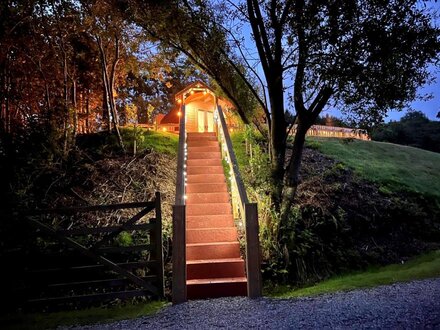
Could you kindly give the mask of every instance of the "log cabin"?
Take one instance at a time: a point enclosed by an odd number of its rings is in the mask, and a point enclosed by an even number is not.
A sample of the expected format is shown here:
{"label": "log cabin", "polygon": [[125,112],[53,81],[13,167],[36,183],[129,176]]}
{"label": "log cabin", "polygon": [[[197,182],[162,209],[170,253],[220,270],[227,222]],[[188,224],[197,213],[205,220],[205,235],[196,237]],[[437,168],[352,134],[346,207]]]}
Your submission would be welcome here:
{"label": "log cabin", "polygon": [[[222,107],[227,125],[230,131],[236,130],[239,126],[237,117],[234,114],[234,107],[231,102],[219,96],[208,86],[204,82],[196,81],[186,87],[175,95],[175,103],[169,113],[164,116],[159,114],[156,118],[157,129],[178,134],[179,130],[179,123],[181,116],[180,109],[182,104],[185,104],[186,118],[186,128],[187,132],[214,132],[214,112],[218,105]],[[307,134],[309,136],[347,138],[366,140],[370,139],[366,131],[358,129],[331,126],[317,125],[313,125],[309,130]],[[294,135],[296,131],[294,127],[290,134]]]}
{"label": "log cabin", "polygon": [[180,108],[183,103],[185,105],[186,117],[186,132],[214,132],[214,112],[218,105],[222,107],[228,127],[232,130],[238,127],[238,123],[233,111],[234,108],[231,102],[219,96],[208,86],[202,82],[196,81],[175,94],[175,103],[170,112],[160,119],[156,118],[159,130],[177,133],[179,132],[179,122],[181,118]]}

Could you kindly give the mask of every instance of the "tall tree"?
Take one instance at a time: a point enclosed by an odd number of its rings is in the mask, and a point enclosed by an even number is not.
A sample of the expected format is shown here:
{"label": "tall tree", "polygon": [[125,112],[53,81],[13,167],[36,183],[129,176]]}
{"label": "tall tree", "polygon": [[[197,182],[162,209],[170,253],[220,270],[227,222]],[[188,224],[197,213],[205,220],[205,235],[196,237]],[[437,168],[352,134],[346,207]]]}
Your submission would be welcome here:
{"label": "tall tree", "polygon": [[[225,76],[238,77],[248,89],[265,114],[272,154],[273,203],[281,215],[279,238],[281,245],[285,245],[290,211],[297,192],[302,155],[307,131],[322,111],[329,105],[343,105],[348,112],[369,121],[381,119],[389,109],[401,109],[416,97],[417,87],[428,81],[429,75],[427,66],[437,58],[440,49],[439,30],[432,24],[433,14],[414,0],[389,0],[381,1],[369,0],[347,1],[265,0],[224,1],[170,0],[163,2],[127,0],[132,16],[150,34],[181,51],[215,80],[238,107],[238,111],[245,122],[251,122],[252,113],[244,111],[234,93],[235,84],[225,83]],[[292,156],[286,160],[286,149],[290,126],[286,123],[285,104],[291,104],[298,123],[294,139]],[[253,47],[248,47],[250,30]]]}

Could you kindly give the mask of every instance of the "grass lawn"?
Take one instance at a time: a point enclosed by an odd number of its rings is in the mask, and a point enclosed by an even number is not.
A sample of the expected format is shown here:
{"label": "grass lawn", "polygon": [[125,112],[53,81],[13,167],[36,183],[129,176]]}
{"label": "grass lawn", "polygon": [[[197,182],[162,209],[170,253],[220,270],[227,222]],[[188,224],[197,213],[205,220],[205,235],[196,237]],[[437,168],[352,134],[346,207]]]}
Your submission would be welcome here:
{"label": "grass lawn", "polygon": [[378,183],[384,191],[389,190],[394,191],[405,190],[434,197],[440,199],[440,154],[416,148],[381,142],[355,140],[351,142],[342,139],[330,138],[318,138],[314,137],[307,140],[307,145],[317,149],[323,153],[343,163],[351,168],[362,177],[370,181]]}
{"label": "grass lawn", "polygon": [[[161,131],[153,131],[137,127],[137,150],[140,151],[147,149],[152,149],[159,153],[164,153],[173,155],[177,155],[179,135],[175,134]],[[130,127],[125,127],[121,129],[121,130],[128,152],[132,152],[133,148],[134,132],[134,128]]]}
{"label": "grass lawn", "polygon": [[279,286],[272,289],[266,289],[265,295],[278,298],[285,298],[311,296],[339,291],[347,291],[362,288],[367,288],[399,282],[438,277],[440,276],[440,250],[438,250],[415,258],[403,264],[395,264],[378,268],[373,268],[367,271],[336,277],[319,283],[313,286],[302,288],[294,288],[287,286]]}
{"label": "grass lawn", "polygon": [[98,323],[107,323],[120,320],[135,318],[143,316],[147,316],[155,313],[168,304],[163,301],[153,301],[153,302],[130,305],[132,304],[121,307],[103,308],[93,308],[82,310],[57,312],[51,313],[16,314],[5,316],[0,316],[1,329],[52,329],[62,325],[82,325]]}

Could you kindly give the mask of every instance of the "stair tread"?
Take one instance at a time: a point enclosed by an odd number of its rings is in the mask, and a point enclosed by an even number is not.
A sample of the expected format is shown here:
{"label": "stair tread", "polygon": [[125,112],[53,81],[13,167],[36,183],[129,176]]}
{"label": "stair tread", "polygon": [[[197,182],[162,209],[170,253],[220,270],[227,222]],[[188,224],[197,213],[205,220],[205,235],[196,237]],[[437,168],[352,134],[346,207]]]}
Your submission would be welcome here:
{"label": "stair tread", "polygon": [[217,242],[199,243],[187,243],[186,246],[189,247],[203,246],[216,245],[230,245],[234,244],[239,245],[239,242],[237,241],[223,241],[221,242]]}
{"label": "stair tread", "polygon": [[186,263],[187,265],[198,264],[203,264],[210,263],[208,264],[223,263],[228,263],[243,262],[245,261],[241,258],[221,258],[219,259],[203,259],[191,260],[187,260]]}
{"label": "stair tread", "polygon": [[224,203],[209,202],[204,202],[206,203],[197,203],[200,204],[204,204],[209,205],[211,204],[215,205],[222,204],[227,205],[231,205],[230,203],[226,203],[222,202]]}
{"label": "stair tread", "polygon": [[201,279],[197,279],[187,280],[186,283],[188,285],[207,284],[226,283],[247,283],[247,278],[245,277],[227,277],[223,278],[215,278]]}
{"label": "stair tread", "polygon": [[224,229],[232,230],[237,228],[234,226],[229,226],[227,227],[211,227],[201,228],[197,228],[185,229],[188,230],[197,231],[201,231],[218,230],[226,230]]}

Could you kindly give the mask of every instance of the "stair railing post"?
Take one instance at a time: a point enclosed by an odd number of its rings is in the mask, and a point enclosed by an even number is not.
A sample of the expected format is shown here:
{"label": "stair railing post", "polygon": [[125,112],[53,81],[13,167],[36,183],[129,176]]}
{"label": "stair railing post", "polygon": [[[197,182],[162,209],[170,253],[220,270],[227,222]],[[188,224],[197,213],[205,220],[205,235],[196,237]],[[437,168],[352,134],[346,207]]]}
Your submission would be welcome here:
{"label": "stair railing post", "polygon": [[181,107],[181,113],[179,127],[179,144],[177,164],[176,192],[175,201],[175,205],[173,205],[173,236],[172,259],[172,299],[173,305],[187,301],[187,292],[186,281],[187,277],[186,270],[186,222],[185,190],[186,174],[185,167],[187,155],[185,118],[186,118],[185,107],[184,103]]}
{"label": "stair railing post", "polygon": [[249,298],[256,298],[261,297],[262,293],[261,263],[260,256],[259,231],[257,203],[247,203],[244,205],[245,213],[246,244],[246,265],[248,277],[247,288]]}

